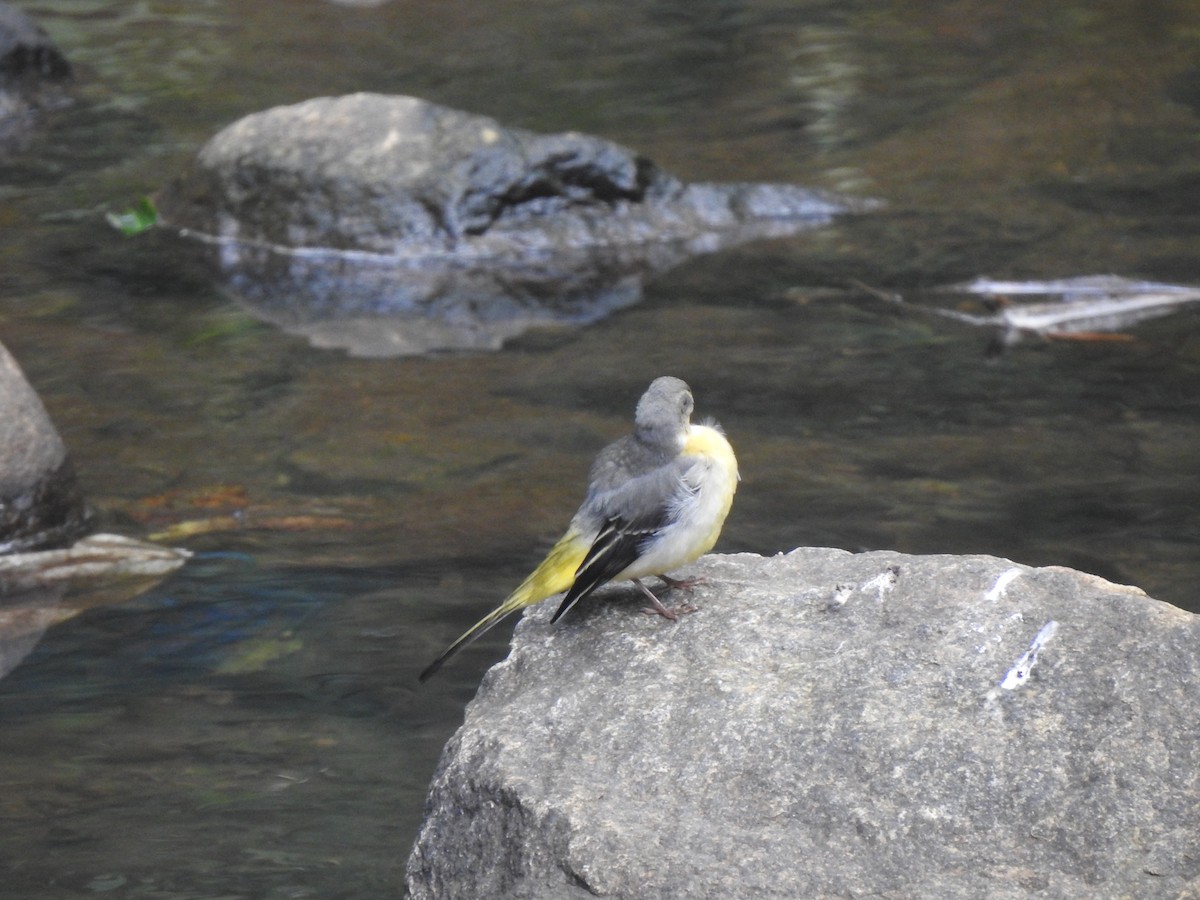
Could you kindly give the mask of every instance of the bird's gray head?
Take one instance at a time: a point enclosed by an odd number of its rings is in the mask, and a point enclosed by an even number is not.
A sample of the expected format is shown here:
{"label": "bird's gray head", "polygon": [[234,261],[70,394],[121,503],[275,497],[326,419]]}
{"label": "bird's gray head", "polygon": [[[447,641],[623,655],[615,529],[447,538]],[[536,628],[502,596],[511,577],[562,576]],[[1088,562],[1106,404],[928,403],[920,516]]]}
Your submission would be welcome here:
{"label": "bird's gray head", "polygon": [[689,423],[694,404],[689,386],[682,380],[669,376],[662,376],[654,380],[638,402],[635,418],[635,433],[640,440],[650,443],[674,443],[681,440],[682,431]]}

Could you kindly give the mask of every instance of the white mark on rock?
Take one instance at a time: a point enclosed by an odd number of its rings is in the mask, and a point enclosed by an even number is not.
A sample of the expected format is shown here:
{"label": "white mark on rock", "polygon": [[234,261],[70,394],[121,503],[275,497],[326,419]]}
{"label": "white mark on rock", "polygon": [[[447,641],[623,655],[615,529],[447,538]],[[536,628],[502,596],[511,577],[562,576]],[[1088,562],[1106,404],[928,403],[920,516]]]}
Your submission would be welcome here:
{"label": "white mark on rock", "polygon": [[1005,690],[1013,690],[1023,686],[1028,680],[1037,661],[1039,653],[1055,635],[1059,627],[1057,621],[1049,620],[1041,629],[1033,640],[1028,650],[1019,658],[1000,684],[1001,688]]}
{"label": "white mark on rock", "polygon": [[865,593],[875,591],[877,601],[882,601],[885,595],[891,592],[894,588],[899,576],[899,566],[892,565],[888,567],[884,572],[872,579],[860,585],[860,590]]}
{"label": "white mark on rock", "polygon": [[849,599],[853,592],[853,588],[847,585],[840,584],[837,585],[828,605],[828,609],[837,609],[844,605]]}
{"label": "white mark on rock", "polygon": [[1013,567],[1002,572],[990,590],[985,593],[984,599],[991,601],[996,601],[1004,596],[1010,584],[1023,573],[1021,569]]}
{"label": "white mark on rock", "polygon": [[400,132],[395,128],[391,128],[381,144],[379,148],[381,152],[386,152],[392,149],[400,143]]}

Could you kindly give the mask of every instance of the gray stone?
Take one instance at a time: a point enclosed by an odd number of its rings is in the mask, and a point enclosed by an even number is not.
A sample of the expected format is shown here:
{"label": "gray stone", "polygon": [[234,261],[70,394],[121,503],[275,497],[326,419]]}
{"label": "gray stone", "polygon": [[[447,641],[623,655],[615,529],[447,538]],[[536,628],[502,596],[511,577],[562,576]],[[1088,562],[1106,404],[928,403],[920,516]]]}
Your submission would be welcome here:
{"label": "gray stone", "polygon": [[[218,133],[199,152],[191,167],[156,197],[161,223],[211,244],[228,290],[264,317],[304,334],[306,327],[367,354],[394,343],[401,353],[443,348],[492,347],[532,324],[589,322],[639,298],[641,279],[692,256],[757,238],[788,235],[828,223],[836,215],[878,205],[784,184],[684,184],[652,162],[611,141],[573,132],[546,135],[503,126],[495,120],[407,97],[365,94],[320,98],[247,116]],[[363,327],[339,328],[338,320],[378,319],[376,330],[393,327],[398,336],[357,349],[354,337]],[[422,334],[417,319],[436,322]]]}
{"label": "gray stone", "polygon": [[0,344],[0,553],[67,545],[86,530],[89,517],[64,445],[36,394],[13,357]]}
{"label": "gray stone", "polygon": [[35,78],[41,80],[60,81],[70,77],[71,73],[70,65],[45,32],[31,17],[7,3],[0,2],[0,78],[13,81],[25,78]]}
{"label": "gray stone", "polygon": [[71,68],[67,60],[35,21],[26,14],[6,3],[0,2],[0,150],[13,149],[21,145],[30,130],[32,113],[38,109],[63,105],[69,99],[62,87],[71,79]]}
{"label": "gray stone", "polygon": [[803,549],[769,559],[749,555],[704,557],[690,572],[710,579],[693,594],[699,611],[673,624],[635,613],[642,602],[619,587],[551,628],[552,603],[533,608],[517,627],[512,654],[489,672],[434,776],[425,821],[408,863],[408,885],[414,897],[601,897],[632,898],[829,897],[1196,897],[1200,885],[1200,618],[1126,588],[1066,568],[1032,568],[985,556],[950,557]]}

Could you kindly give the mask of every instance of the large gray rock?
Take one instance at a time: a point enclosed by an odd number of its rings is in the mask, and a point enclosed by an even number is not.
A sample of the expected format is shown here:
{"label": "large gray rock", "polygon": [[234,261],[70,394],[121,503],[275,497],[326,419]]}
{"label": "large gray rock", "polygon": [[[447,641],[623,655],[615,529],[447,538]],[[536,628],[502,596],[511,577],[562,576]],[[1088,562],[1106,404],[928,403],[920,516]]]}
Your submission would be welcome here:
{"label": "large gray rock", "polygon": [[[538,134],[411,97],[365,94],[320,98],[247,116],[218,133],[199,152],[191,168],[157,197],[161,222],[217,246],[216,259],[232,292],[268,319],[303,332],[306,322],[323,332],[322,338],[371,354],[352,339],[362,326],[325,327],[327,321],[376,319],[376,353],[387,316],[398,316],[396,352],[447,347],[492,347],[533,323],[590,321],[640,297],[640,279],[693,255],[756,238],[787,235],[828,223],[836,214],[869,208],[874,204],[783,184],[684,184],[651,162],[612,142],[578,133]],[[435,323],[423,334],[421,322]]]}
{"label": "large gray rock", "polygon": [[776,226],[768,230],[782,234],[815,220],[823,223],[855,202],[788,185],[685,185],[647,160],[613,142],[573,132],[545,135],[503,126],[492,118],[451,109],[412,97],[362,93],[338,97],[323,97],[246,116],[218,133],[200,150],[191,169],[158,198],[163,220],[208,238],[288,248],[358,251],[408,259],[517,260],[536,252],[558,252],[696,239],[749,226]]}
{"label": "large gray rock", "polygon": [[88,514],[64,445],[36,394],[13,357],[0,344],[0,553],[67,545],[87,529]]}
{"label": "large gray rock", "polygon": [[408,865],[408,885],[414,897],[675,898],[788,897],[1196,897],[1200,882],[1200,618],[1126,588],[1065,568],[1029,568],[991,557],[928,557],[804,549],[768,559],[750,555],[705,557],[694,568],[711,581],[694,592],[699,611],[674,625],[634,612],[642,604],[632,592],[611,594],[551,628],[552,604],[535,607],[518,626],[510,658],[490,671],[435,774],[425,821]]}

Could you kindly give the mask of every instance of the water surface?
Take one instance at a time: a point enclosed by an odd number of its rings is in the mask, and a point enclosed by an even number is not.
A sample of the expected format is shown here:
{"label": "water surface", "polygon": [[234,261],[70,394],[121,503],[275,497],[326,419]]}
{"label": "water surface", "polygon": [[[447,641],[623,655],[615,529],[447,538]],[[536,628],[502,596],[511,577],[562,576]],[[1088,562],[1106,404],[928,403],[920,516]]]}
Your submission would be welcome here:
{"label": "water surface", "polygon": [[[396,892],[437,756],[487,667],[505,652],[502,628],[419,689],[415,672],[523,577],[575,509],[591,456],[627,426],[637,395],[656,374],[673,373],[693,384],[699,414],[719,417],[739,453],[745,480],[718,550],[769,553],[801,545],[998,554],[1024,563],[1074,565],[1194,610],[1200,566],[1200,310],[1140,324],[1124,342],[1024,342],[996,357],[983,330],[884,302],[858,284],[933,303],[923,289],[975,277],[1048,278],[1104,273],[1196,284],[1200,13],[1186,3],[892,4],[796,2],[404,2],[365,8],[318,2],[44,0],[28,5],[80,71],[80,103],[52,117],[33,148],[0,164],[0,337],[23,364],[62,432],[105,529],[141,536],[238,510],[245,527],[179,538],[198,558],[170,581],[126,604],[94,607],[52,628],[0,685],[0,894],[17,897],[374,897]],[[537,130],[584,130],[626,143],[686,179],[790,181],[886,198],[889,209],[798,238],[748,246],[686,264],[648,285],[643,303],[585,329],[533,332],[496,353],[369,361],[313,348],[254,319],[217,290],[193,254],[162,234],[123,240],[102,219],[175,175],[203,140],[238,116],[274,105],[357,90],[413,94]]]}

